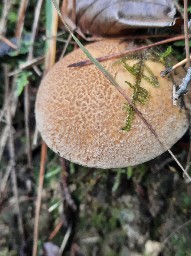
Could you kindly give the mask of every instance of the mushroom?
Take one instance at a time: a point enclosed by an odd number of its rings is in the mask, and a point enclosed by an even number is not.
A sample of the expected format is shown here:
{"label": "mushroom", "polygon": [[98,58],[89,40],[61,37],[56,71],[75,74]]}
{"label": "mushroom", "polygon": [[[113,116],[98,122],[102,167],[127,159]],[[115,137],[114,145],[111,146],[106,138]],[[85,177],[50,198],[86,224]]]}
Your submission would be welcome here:
{"label": "mushroom", "polygon": [[[71,161],[88,167],[107,168],[117,168],[137,165],[154,158],[166,151],[161,145],[142,120],[134,111],[125,99],[94,65],[91,65],[78,68],[69,68],[68,65],[85,59],[83,52],[78,48],[58,62],[54,66],[46,75],[42,81],[38,91],[36,102],[36,118],[37,126],[44,140],[50,148],[61,156]],[[151,125],[162,142],[169,148],[178,140],[179,140],[188,128],[188,122],[185,109],[173,105],[172,100],[173,81],[171,77],[166,78],[160,76],[161,70],[164,70],[164,64],[157,60],[155,54],[147,51],[143,53],[130,55],[124,58],[117,58],[103,62],[103,65],[116,80],[121,87],[144,117]],[[88,45],[87,48],[94,57],[98,57],[118,52],[136,47],[133,42],[126,42],[118,40],[105,40]],[[180,79],[179,73],[172,78],[176,81]]]}

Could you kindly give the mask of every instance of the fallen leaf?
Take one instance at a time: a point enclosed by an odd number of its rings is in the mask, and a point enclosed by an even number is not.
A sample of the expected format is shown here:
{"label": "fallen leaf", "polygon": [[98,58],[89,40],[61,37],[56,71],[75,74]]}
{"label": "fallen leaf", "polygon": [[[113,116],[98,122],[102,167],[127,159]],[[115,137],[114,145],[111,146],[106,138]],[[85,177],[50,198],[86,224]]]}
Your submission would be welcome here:
{"label": "fallen leaf", "polygon": [[[174,24],[175,20],[174,16],[176,12],[174,1],[170,0],[153,0],[151,1],[145,0],[91,0],[76,0],[76,23],[85,34],[102,35],[117,35],[122,34],[124,30],[131,28],[156,27],[160,27],[171,26]],[[66,3],[63,3],[62,8],[62,13],[70,18],[74,17],[73,1],[65,1],[69,3],[66,7]]]}

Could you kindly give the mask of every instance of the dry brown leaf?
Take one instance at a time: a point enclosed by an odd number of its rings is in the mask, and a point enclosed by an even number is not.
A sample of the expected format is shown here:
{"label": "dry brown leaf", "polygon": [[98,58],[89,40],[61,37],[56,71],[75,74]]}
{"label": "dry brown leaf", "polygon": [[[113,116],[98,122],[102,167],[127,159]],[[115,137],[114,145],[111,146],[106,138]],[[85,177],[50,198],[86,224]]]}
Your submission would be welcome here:
{"label": "dry brown leaf", "polygon": [[175,17],[176,9],[173,0],[103,0],[76,0],[76,10],[75,12],[73,8],[73,1],[67,1],[65,0],[62,6],[62,13],[70,18],[74,17],[76,11],[76,22],[77,26],[79,26],[83,33],[87,34],[102,35],[117,35],[122,34],[124,30],[131,28],[148,27],[161,27],[170,26],[174,24],[175,20],[174,15]]}

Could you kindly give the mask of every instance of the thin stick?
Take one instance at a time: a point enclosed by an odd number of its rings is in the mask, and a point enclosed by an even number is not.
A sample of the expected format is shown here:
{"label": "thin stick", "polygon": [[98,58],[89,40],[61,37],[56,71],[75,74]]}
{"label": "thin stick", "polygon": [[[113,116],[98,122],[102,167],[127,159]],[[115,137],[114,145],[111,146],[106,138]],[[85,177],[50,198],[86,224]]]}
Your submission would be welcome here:
{"label": "thin stick", "polygon": [[71,34],[69,34],[67,41],[65,43],[64,48],[59,59],[63,58],[63,57],[65,54],[68,46],[72,38]]}
{"label": "thin stick", "polygon": [[10,128],[8,124],[2,129],[2,131],[0,135],[0,160],[1,160],[3,152],[4,152],[4,148],[5,148],[7,141],[8,136],[9,138]]}
{"label": "thin stick", "polygon": [[77,207],[70,193],[67,183],[67,178],[68,174],[66,168],[66,162],[64,158],[60,158],[60,160],[62,168],[61,179],[62,177],[61,182],[61,187],[63,192],[63,196],[69,206],[75,211],[77,210]]}
{"label": "thin stick", "polygon": [[184,26],[185,42],[186,57],[187,61],[187,68],[190,67],[190,56],[189,45],[188,30],[188,0],[184,0]]}
{"label": "thin stick", "polygon": [[0,188],[0,192],[1,196],[0,196],[2,199],[2,194],[3,194],[6,187],[6,185],[12,170],[12,166],[9,164],[6,169],[5,173],[2,179],[1,178]]}
{"label": "thin stick", "polygon": [[184,18],[184,14],[182,8],[178,2],[179,1],[175,0],[173,1],[176,7],[176,8],[180,14],[182,18]]}
{"label": "thin stick", "polygon": [[[191,125],[190,124],[189,130],[189,136],[190,140],[189,143],[189,148],[187,157],[187,161],[185,169],[186,171],[190,171],[189,170],[191,164],[190,159],[191,161]],[[191,111],[190,109],[188,115],[189,119],[189,123],[191,124]]]}
{"label": "thin stick", "polygon": [[3,107],[0,113],[0,122],[4,121],[3,120],[3,116],[4,116],[7,109],[12,99],[13,95],[13,89],[11,93],[10,91],[10,95],[9,95],[7,99],[6,97],[6,101],[5,99]]}
{"label": "thin stick", "polygon": [[[52,37],[52,39],[47,41],[47,49],[46,56],[45,60],[46,72],[53,66],[55,62],[56,50],[56,37],[57,33],[58,19],[58,15],[55,9],[52,10],[53,14],[52,15],[56,16],[54,17],[47,17],[47,18],[51,19],[48,21],[52,24],[49,26],[51,27],[47,26],[46,35],[48,37]],[[48,16],[48,11],[52,11],[51,10],[48,10],[47,13]],[[53,6],[50,7],[53,8]],[[50,13],[49,16],[51,15]]]}
{"label": "thin stick", "polygon": [[45,57],[43,56],[39,57],[32,59],[34,60],[28,61],[25,63],[21,65],[20,65],[19,69],[13,71],[8,73],[8,76],[12,76],[18,74],[24,70],[29,68],[34,65],[40,63],[42,63]]}
{"label": "thin stick", "polygon": [[[47,152],[47,147],[44,142],[42,145],[41,154],[41,160],[40,177],[38,190],[36,210],[35,217],[35,223],[33,239],[34,240],[33,247],[33,252],[32,256],[36,256],[37,255],[38,235],[38,227],[39,223],[40,209],[42,194],[42,188],[43,186],[44,176],[45,160]],[[46,30],[47,36],[51,36],[56,37],[57,31],[58,19],[58,15],[56,11],[53,7],[51,2],[47,1],[46,3],[47,5],[47,23]],[[55,38],[53,39],[48,41],[46,45],[47,53],[46,51],[45,62],[45,69],[44,73],[46,73],[51,67],[55,62],[56,44],[56,40]]]}
{"label": "thin stick", "polygon": [[25,14],[28,3],[28,0],[21,0],[18,14],[18,18],[15,31],[15,35],[18,40],[20,40],[23,29],[24,23]]}
{"label": "thin stick", "polygon": [[28,83],[25,87],[24,92],[24,113],[25,127],[26,143],[26,151],[28,164],[28,168],[32,170],[32,156],[31,143],[30,132],[29,119],[30,107],[29,90],[29,85]]}
{"label": "thin stick", "polygon": [[188,91],[188,87],[191,80],[191,67],[189,67],[187,71],[186,75],[183,79],[181,85],[180,83],[179,88],[175,93],[173,97],[173,99],[176,103],[176,99],[177,101],[182,95],[187,93]]}
{"label": "thin stick", "polygon": [[63,10],[64,15],[67,15],[68,11],[68,0],[63,0],[62,3],[61,9]]}
{"label": "thin stick", "polygon": [[59,256],[62,256],[62,254],[64,250],[69,238],[71,234],[72,228],[72,226],[70,225],[67,230],[66,234],[65,235],[62,243],[59,251]]}
{"label": "thin stick", "polygon": [[30,62],[33,58],[33,48],[37,31],[37,28],[39,20],[41,10],[42,6],[43,0],[38,0],[37,3],[35,10],[34,16],[34,20],[33,24],[32,31],[30,39],[30,43],[31,42],[29,47],[28,60],[30,60]]}
{"label": "thin stick", "polygon": [[[30,96],[30,84],[27,84],[24,89],[24,106],[25,112],[24,110],[25,116],[25,125],[26,143],[26,149],[28,164],[29,169],[32,169],[32,155],[31,138],[29,121],[30,107],[30,99],[29,94]],[[37,31],[37,27],[38,23],[43,0],[39,0],[36,6],[35,10],[34,19],[31,36],[31,43],[29,49],[28,58],[27,56],[27,61],[31,61],[33,57],[33,47]]]}
{"label": "thin stick", "polygon": [[[17,214],[18,222],[18,226],[20,238],[22,243],[21,244],[23,247],[25,239],[24,238],[24,231],[22,217],[19,204],[19,198],[17,180],[15,167],[16,165],[15,156],[15,152],[13,135],[12,122],[11,107],[10,104],[7,110],[7,113],[6,118],[8,126],[9,124],[10,129],[8,145],[10,157],[11,176],[11,177],[13,192],[15,199],[15,209]],[[7,74],[8,72],[8,71],[5,65],[5,84],[6,94],[6,98],[9,98],[9,83]]]}
{"label": "thin stick", "polygon": [[[185,64],[186,64],[187,60],[188,59],[183,59],[183,60],[177,63],[173,66],[166,69],[162,71],[161,72],[161,76],[163,76],[163,77],[167,75],[179,67]],[[191,60],[191,56],[190,54],[190,58]]]}
{"label": "thin stick", "polygon": [[[18,96],[15,92],[16,82],[16,77],[14,77],[12,84],[12,86],[11,91],[10,91],[8,96],[5,97],[6,100],[5,100],[3,108],[0,113],[0,122],[2,122],[4,121],[3,117],[6,117],[7,111],[8,108],[11,107],[11,116],[13,117],[15,114],[17,108]],[[9,136],[10,128],[8,124],[7,124],[5,128],[3,129],[1,134],[0,137],[1,137],[0,142],[0,161],[6,144]],[[8,75],[7,73],[6,75]],[[6,123],[6,120],[5,121]]]}
{"label": "thin stick", "polygon": [[76,0],[72,0],[73,2],[72,15],[72,20],[74,23],[75,25],[76,23]]}
{"label": "thin stick", "polygon": [[[98,36],[86,37],[86,41],[90,42],[95,41],[100,41],[106,39],[106,40],[110,39],[115,40],[139,40],[154,38],[171,38],[172,35],[166,34],[154,35],[150,34],[144,35],[145,34],[141,35],[129,35],[113,37],[104,37]],[[82,37],[84,38],[86,36]],[[76,32],[78,32],[77,30]]]}
{"label": "thin stick", "polygon": [[13,1],[8,0],[4,0],[2,12],[1,11],[2,15],[2,16],[0,20],[0,35],[4,35],[7,27],[7,21],[9,13],[10,10],[13,3]]}
{"label": "thin stick", "polygon": [[37,196],[36,206],[35,215],[34,231],[33,238],[34,236],[33,243],[33,254],[31,255],[35,256],[37,255],[38,239],[38,229],[39,221],[40,211],[41,203],[42,193],[44,178],[45,168],[45,164],[47,153],[47,147],[45,143],[43,142],[42,141],[41,154],[40,169],[39,180]]}
{"label": "thin stick", "polygon": [[0,40],[2,41],[12,48],[16,50],[17,49],[17,45],[16,45],[8,39],[5,37],[1,35],[0,36]]}
{"label": "thin stick", "polygon": [[[105,56],[99,57],[101,58],[96,58],[97,61],[102,62],[106,60],[108,60],[119,57],[122,57],[128,54],[129,54],[141,51],[142,50],[149,49],[153,47],[155,47],[159,45],[166,44],[170,42],[172,42],[182,40],[185,38],[185,35],[181,35],[174,37],[159,41],[160,42],[153,43],[148,45],[135,48],[131,50],[126,50],[122,52],[117,53]],[[93,63],[89,60],[86,60],[71,64],[67,67],[79,67],[89,65],[90,65]],[[191,38],[191,35],[187,36],[190,38]]]}
{"label": "thin stick", "polygon": [[48,239],[48,240],[52,240],[57,234],[61,228],[63,226],[64,222],[62,219],[56,226],[55,228],[51,233]]}

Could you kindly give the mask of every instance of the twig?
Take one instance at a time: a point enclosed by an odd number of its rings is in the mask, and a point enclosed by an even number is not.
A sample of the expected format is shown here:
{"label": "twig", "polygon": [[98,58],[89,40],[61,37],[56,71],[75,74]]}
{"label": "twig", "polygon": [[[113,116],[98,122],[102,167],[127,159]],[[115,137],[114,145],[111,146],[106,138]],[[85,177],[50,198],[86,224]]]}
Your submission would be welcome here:
{"label": "twig", "polygon": [[[27,59],[29,61],[33,59],[33,56],[34,44],[36,36],[38,23],[39,21],[40,13],[42,6],[43,0],[39,0],[37,3],[35,10],[34,19],[32,30],[30,41],[31,41],[29,48],[29,51]],[[40,76],[42,75],[42,73],[36,65],[34,65],[32,66],[34,71]]]}
{"label": "twig", "polygon": [[2,16],[0,20],[0,34],[3,35],[4,35],[6,30],[7,24],[8,15],[10,10],[13,3],[13,1],[8,0],[4,0],[2,12],[1,11],[2,15]]}
{"label": "twig", "polygon": [[32,169],[32,158],[31,141],[30,134],[29,119],[30,107],[29,90],[29,85],[28,83],[25,87],[24,92],[24,114],[25,126],[26,142],[26,151],[28,164],[28,168],[31,169]]}
{"label": "twig", "polygon": [[[14,77],[12,84],[12,88],[10,93],[9,91],[9,96],[5,89],[5,99],[3,108],[0,115],[0,123],[2,120],[3,116],[4,116],[8,117],[7,116],[8,107],[11,112],[11,114],[12,118],[15,114],[17,106],[18,97],[15,93],[14,95],[15,82],[16,80]],[[1,135],[0,136],[0,161],[3,154],[7,141],[9,137],[11,126],[10,128],[9,124],[6,124],[6,125],[2,131]],[[5,173],[4,176],[0,182],[0,186],[1,192],[3,192],[5,188],[6,184],[7,181],[10,173],[9,174],[9,170],[10,164],[7,168]],[[4,75],[6,78],[8,70],[7,69],[5,65],[4,70],[6,71]],[[8,79],[7,77],[6,79]],[[7,82],[8,84],[8,81]]]}
{"label": "twig", "polygon": [[37,145],[38,135],[38,133],[39,135],[38,130],[36,125],[33,137],[32,145],[35,146]]}
{"label": "twig", "polygon": [[[15,81],[13,81],[12,91],[10,93],[8,97],[9,97],[4,103],[4,105],[0,113],[0,122],[4,121],[3,120],[3,116],[5,116],[6,111],[9,106],[10,102],[13,101],[13,97],[14,98],[14,102],[15,104],[13,104],[12,103],[12,108],[13,108],[13,105],[14,105],[14,110],[12,109],[12,115],[14,115],[14,113],[16,109],[17,98],[18,98],[16,94],[15,99],[14,96],[15,88],[14,83],[15,85]],[[16,80],[15,78],[14,80]]]}
{"label": "twig", "polygon": [[47,26],[46,35],[48,37],[53,37],[52,40],[48,40],[47,43],[47,51],[45,60],[46,72],[53,66],[55,62],[56,52],[56,38],[57,32],[58,20],[58,16],[57,12],[53,9],[53,15],[55,16],[54,20],[52,20],[53,23],[51,28],[48,28]]}
{"label": "twig", "polygon": [[62,0],[62,4],[61,8],[63,11],[64,15],[67,15],[68,11],[68,0],[64,0],[63,2]]}
{"label": "twig", "polygon": [[[158,46],[159,45],[165,44],[176,41],[183,40],[185,37],[185,35],[181,35],[174,37],[159,41],[160,42],[153,43],[148,45],[135,48],[131,50],[125,50],[125,51],[113,54],[96,58],[97,61],[102,62],[106,60],[109,60],[115,58],[126,56],[127,54],[131,54],[143,50]],[[89,60],[86,60],[71,64],[67,67],[79,67],[89,65],[90,65],[93,63]],[[191,38],[191,35],[187,36],[190,38]]]}
{"label": "twig", "polygon": [[185,77],[182,81],[183,82],[179,85],[179,89],[176,91],[174,96],[173,97],[173,101],[177,102],[175,101],[178,100],[182,95],[187,93],[188,91],[188,87],[191,80],[191,67],[189,67],[187,71],[187,73]]}
{"label": "twig", "polygon": [[59,256],[62,256],[62,254],[64,250],[69,238],[71,234],[72,228],[72,226],[70,225],[67,230],[66,234],[65,235],[62,243],[59,251]]}
{"label": "twig", "polygon": [[18,18],[16,26],[15,33],[16,38],[20,41],[21,36],[24,24],[24,21],[26,9],[28,4],[28,0],[21,0],[20,5],[19,11],[18,14]]}
{"label": "twig", "polygon": [[[162,34],[156,35],[150,34],[144,35],[145,34],[141,35],[130,35],[111,37],[109,39],[116,40],[140,40],[154,38],[171,38],[171,35],[167,34]],[[96,41],[100,41],[105,39],[108,40],[108,38],[108,37],[95,36],[89,37],[85,37],[84,35],[85,40],[89,42]]]}
{"label": "twig", "polygon": [[17,45],[15,45],[15,44],[5,37],[1,35],[0,36],[0,40],[2,41],[12,48],[16,50],[17,50]]}
{"label": "twig", "polygon": [[[31,85],[27,84],[24,89],[24,99],[25,117],[25,125],[26,143],[26,150],[28,162],[28,166],[31,170],[32,168],[32,155],[31,144],[30,127],[29,123],[30,105],[30,97],[29,99],[30,91],[30,86]],[[37,31],[37,27],[38,23],[43,0],[39,0],[36,6],[35,10],[34,19],[31,36],[31,43],[29,49],[27,60],[27,61],[31,61],[33,57],[33,48],[36,35]],[[34,65],[33,67],[35,68]]]}
{"label": "twig", "polygon": [[77,210],[77,207],[73,199],[72,198],[68,188],[67,182],[67,178],[68,174],[66,170],[66,165],[65,160],[64,158],[60,158],[62,169],[62,179],[61,181],[63,193],[65,195],[63,195],[68,205],[75,211]]}
{"label": "twig", "polygon": [[71,34],[70,33],[65,43],[64,48],[59,59],[62,59],[65,54],[65,53],[70,42],[72,38]]}
{"label": "twig", "polygon": [[0,188],[1,197],[0,195],[1,199],[2,197],[2,195],[4,192],[8,179],[12,170],[12,166],[9,164],[6,169],[5,173],[1,181]]}
{"label": "twig", "polygon": [[189,148],[187,157],[187,161],[186,165],[185,170],[188,172],[191,165],[191,161],[190,163],[191,157],[191,109],[187,110],[189,111],[188,114],[190,127],[189,125],[189,137],[190,139],[189,144]]}
{"label": "twig", "polygon": [[39,221],[40,211],[41,203],[42,193],[44,178],[45,168],[45,164],[47,153],[47,147],[45,143],[43,142],[42,141],[41,154],[40,171],[39,178],[39,182],[37,196],[36,204],[35,217],[34,229],[33,242],[33,254],[31,255],[35,256],[37,255],[38,239],[38,231]]}
{"label": "twig", "polygon": [[[9,147],[10,161],[11,173],[11,177],[13,192],[15,199],[16,203],[15,205],[15,209],[17,213],[18,223],[19,232],[22,244],[23,245],[25,244],[23,223],[19,203],[19,198],[17,180],[15,166],[16,166],[15,157],[15,152],[13,134],[12,125],[11,106],[9,106],[9,108],[7,110],[7,117],[6,115],[7,123],[10,128],[9,138],[8,149]],[[5,98],[8,98],[9,92],[9,85],[8,76],[6,75],[5,78],[6,91],[7,97]],[[5,72],[5,74],[7,74],[8,73],[6,69]]]}
{"label": "twig", "polygon": [[[3,108],[0,113],[0,122],[4,121],[3,120],[3,117],[6,116],[7,110],[10,106],[11,110],[11,113],[12,117],[14,116],[16,111],[18,99],[18,97],[16,93],[13,92],[15,92],[16,82],[16,77],[14,77],[12,84],[11,92],[9,92],[9,95],[4,98],[7,100],[5,100]],[[0,138],[1,138],[0,143],[0,161],[2,156],[4,149],[4,148],[7,142],[7,140],[9,136],[10,128],[8,124],[7,123],[5,127],[2,131]],[[6,75],[8,75],[7,73]]]}
{"label": "twig", "polygon": [[76,0],[72,0],[73,3],[72,8],[72,20],[74,23],[75,25],[76,23]]}
{"label": "twig", "polygon": [[[43,35],[42,38],[45,42],[46,41],[50,39],[54,39],[59,40],[57,39],[61,36],[62,38],[64,34],[65,36],[66,32],[67,31],[61,31],[63,32],[58,32],[56,35],[52,36]],[[63,40],[64,42],[64,39]]]}
{"label": "twig", "polygon": [[20,65],[19,69],[13,71],[8,73],[8,76],[12,76],[18,74],[24,70],[31,67],[32,66],[39,63],[42,63],[43,59],[44,61],[45,56],[40,56],[42,57],[38,57],[33,59],[32,60],[25,63],[21,65]]}
{"label": "twig", "polygon": [[186,57],[187,61],[187,68],[190,67],[190,56],[189,45],[188,30],[188,0],[184,0],[184,26],[185,42]]}
{"label": "twig", "polygon": [[1,160],[2,155],[4,151],[5,146],[7,142],[7,138],[9,137],[10,129],[9,125],[7,124],[4,128],[3,130],[2,128],[2,132],[0,136],[0,160]]}
{"label": "twig", "polygon": [[[177,68],[183,65],[187,62],[187,59],[185,59],[177,63],[173,66],[172,67],[168,67],[168,68],[162,71],[161,72],[161,76],[164,77],[173,71]],[[191,60],[191,56],[190,54],[190,58]]]}
{"label": "twig", "polygon": [[43,73],[42,72],[38,66],[34,65],[32,67],[35,73],[40,77],[41,77]]}
{"label": "twig", "polygon": [[37,31],[38,22],[39,22],[40,13],[42,6],[43,0],[39,0],[38,2],[37,0],[37,4],[35,10],[34,16],[34,20],[33,24],[32,31],[30,39],[30,43],[31,42],[29,47],[28,60],[30,60],[31,61],[33,57],[33,48],[34,44]]}
{"label": "twig", "polygon": [[173,1],[176,7],[176,8],[179,12],[182,18],[184,18],[184,15],[182,7],[180,5],[177,0],[175,0]]}
{"label": "twig", "polygon": [[48,239],[48,240],[52,240],[57,234],[62,226],[63,226],[64,222],[62,219],[56,226],[55,228],[51,233]]}
{"label": "twig", "polygon": [[[33,247],[33,252],[32,256],[37,256],[38,234],[39,217],[40,213],[40,206],[42,194],[42,190],[44,177],[45,159],[47,152],[47,147],[44,142],[42,145],[41,154],[41,165],[40,172],[41,174],[39,180],[39,185],[38,190],[39,192],[37,196],[37,202],[35,216],[35,224],[33,240],[34,240]],[[47,21],[46,32],[48,36],[56,36],[57,32],[58,19],[58,15],[56,11],[52,8],[52,5],[49,5],[49,10],[50,12],[48,16],[47,14]],[[48,41],[47,45],[47,50],[45,58],[45,69],[44,73],[46,73],[54,63],[55,61],[56,46],[56,42],[55,38],[53,39]]]}

